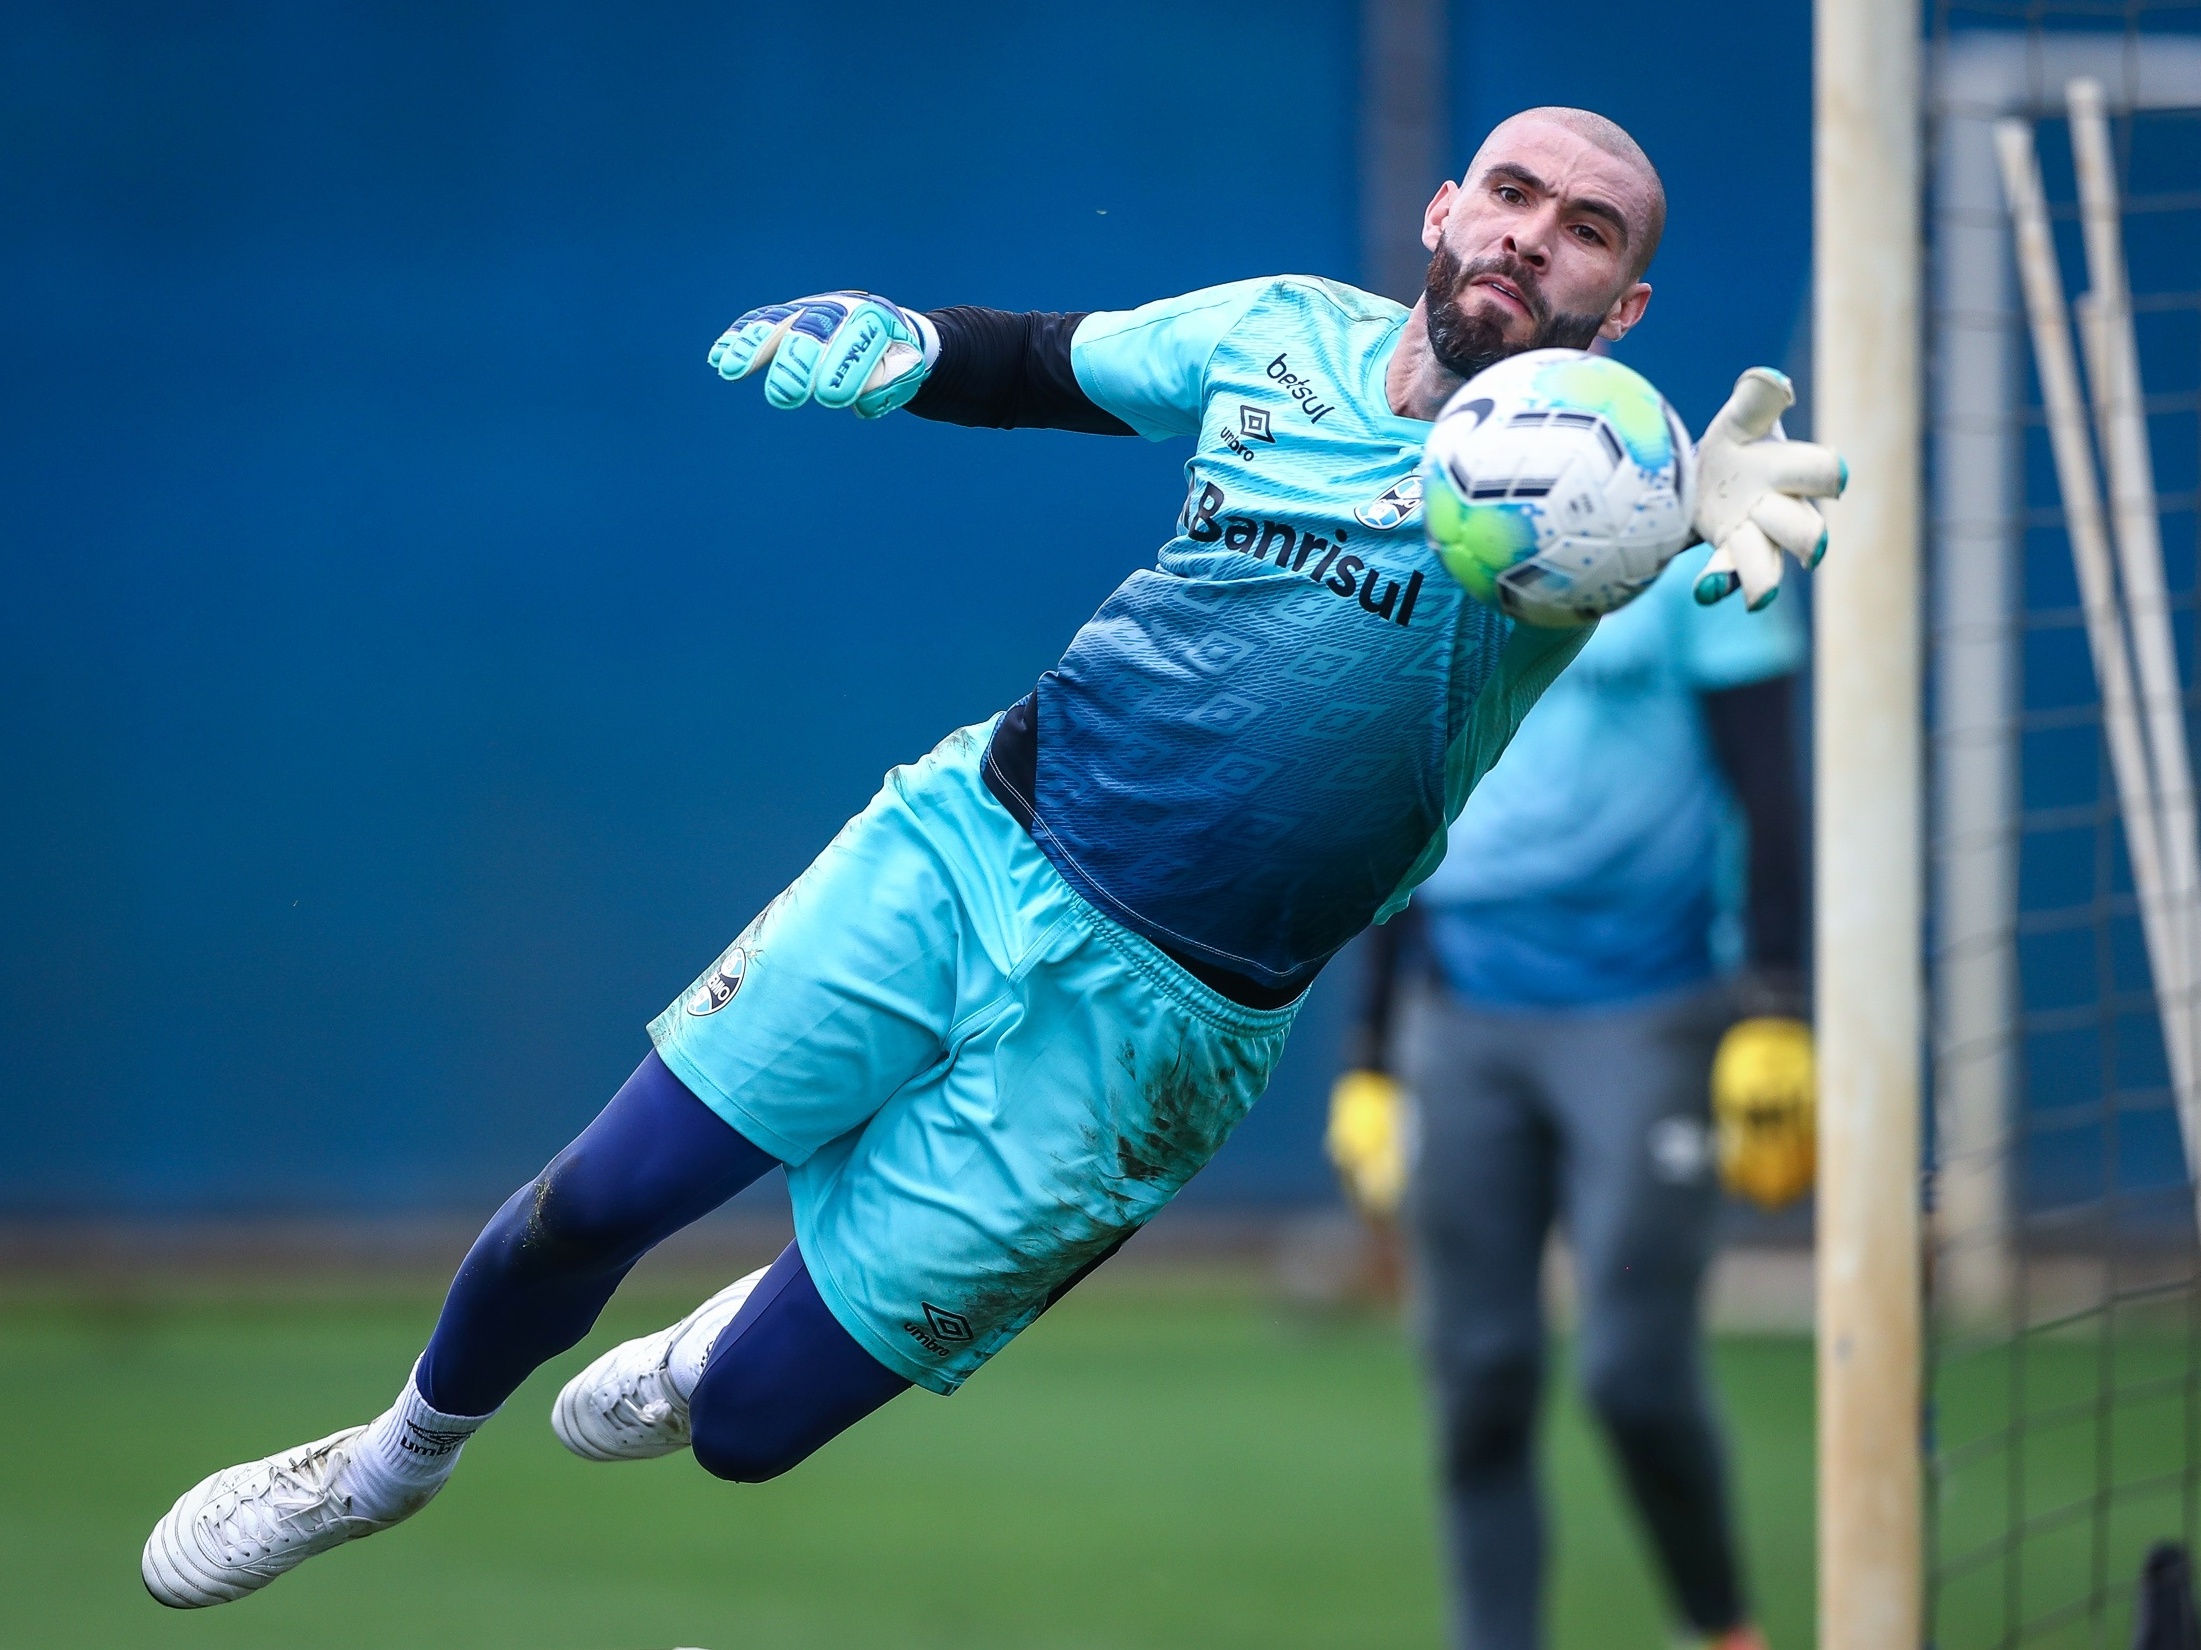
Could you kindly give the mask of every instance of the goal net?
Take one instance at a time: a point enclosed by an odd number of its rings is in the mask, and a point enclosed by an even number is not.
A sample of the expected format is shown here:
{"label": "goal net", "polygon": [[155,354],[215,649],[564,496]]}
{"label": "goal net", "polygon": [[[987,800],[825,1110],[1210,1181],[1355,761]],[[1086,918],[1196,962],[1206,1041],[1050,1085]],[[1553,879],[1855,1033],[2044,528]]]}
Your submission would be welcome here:
{"label": "goal net", "polygon": [[2201,1536],[2201,1263],[2192,1166],[2201,1148],[2201,865],[2191,755],[2201,472],[2201,5],[2097,0],[1942,0],[1926,54],[1927,747],[1930,1079],[1925,1372],[1925,1638],[1942,1648],[2129,1645],[2137,1580],[2152,1545]]}

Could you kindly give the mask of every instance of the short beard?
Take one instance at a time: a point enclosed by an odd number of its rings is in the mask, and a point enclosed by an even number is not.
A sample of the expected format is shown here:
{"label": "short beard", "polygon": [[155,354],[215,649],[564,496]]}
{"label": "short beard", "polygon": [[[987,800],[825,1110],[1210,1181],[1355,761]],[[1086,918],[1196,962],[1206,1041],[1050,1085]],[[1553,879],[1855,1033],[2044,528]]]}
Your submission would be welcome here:
{"label": "short beard", "polygon": [[[1511,355],[1542,348],[1586,349],[1596,339],[1605,317],[1549,312],[1534,278],[1524,266],[1509,258],[1485,258],[1465,267],[1442,240],[1431,257],[1425,284],[1427,329],[1431,352],[1442,366],[1465,381]],[[1506,341],[1499,323],[1483,313],[1469,314],[1459,302],[1467,282],[1485,274],[1501,276],[1517,288],[1527,305],[1536,328],[1528,341],[1517,344]]]}

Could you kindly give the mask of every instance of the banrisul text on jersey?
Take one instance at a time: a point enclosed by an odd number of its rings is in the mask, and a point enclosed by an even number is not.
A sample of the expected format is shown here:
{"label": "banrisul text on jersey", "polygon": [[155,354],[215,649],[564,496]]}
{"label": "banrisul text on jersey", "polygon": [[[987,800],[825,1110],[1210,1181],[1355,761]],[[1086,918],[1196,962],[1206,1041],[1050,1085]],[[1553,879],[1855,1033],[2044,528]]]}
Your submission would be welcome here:
{"label": "banrisul text on jersey", "polygon": [[1193,543],[1221,543],[1225,549],[1247,553],[1258,561],[1274,557],[1274,566],[1308,574],[1310,581],[1348,599],[1356,597],[1367,612],[1410,626],[1425,575],[1419,566],[1404,574],[1388,574],[1346,549],[1346,530],[1339,528],[1334,542],[1320,536],[1312,527],[1230,513],[1229,499],[1218,484],[1203,481],[1189,506],[1183,532]]}

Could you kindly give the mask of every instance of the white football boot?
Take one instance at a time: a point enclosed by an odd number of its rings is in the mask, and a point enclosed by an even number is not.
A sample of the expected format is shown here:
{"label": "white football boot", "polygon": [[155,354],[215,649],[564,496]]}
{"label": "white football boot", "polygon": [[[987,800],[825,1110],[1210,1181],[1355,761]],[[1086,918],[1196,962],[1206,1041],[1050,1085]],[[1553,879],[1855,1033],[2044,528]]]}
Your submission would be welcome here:
{"label": "white football boot", "polygon": [[725,1288],[675,1324],[653,1334],[626,1341],[598,1358],[565,1385],[552,1408],[551,1427],[563,1446],[584,1459],[603,1462],[654,1458],[690,1447],[690,1399],[718,1335],[736,1315],[766,1271],[761,1268]]}
{"label": "white football boot", "polygon": [[143,1549],[140,1571],[147,1590],[160,1603],[177,1608],[198,1608],[233,1601],[263,1587],[308,1558],[350,1540],[383,1530],[411,1515],[441,1488],[440,1480],[392,1516],[374,1519],[355,1513],[353,1492],[347,1481],[352,1449],[367,1427],[357,1426],[263,1459],[218,1471],[184,1494],[154,1528]]}

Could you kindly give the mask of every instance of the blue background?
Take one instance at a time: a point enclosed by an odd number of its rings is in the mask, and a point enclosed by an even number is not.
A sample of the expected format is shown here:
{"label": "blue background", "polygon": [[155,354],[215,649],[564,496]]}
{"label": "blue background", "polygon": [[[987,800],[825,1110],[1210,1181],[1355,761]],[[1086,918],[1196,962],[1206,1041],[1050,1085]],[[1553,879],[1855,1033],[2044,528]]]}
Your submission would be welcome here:
{"label": "blue background", "polygon": [[[1021,694],[1122,574],[1150,559],[1178,505],[1180,451],[1129,441],[774,412],[703,365],[711,338],[752,303],[855,284],[919,305],[1108,308],[1262,272],[1356,273],[1357,16],[1352,5],[966,4],[927,14],[855,0],[816,14],[705,4],[285,4],[10,5],[0,15],[0,1157],[0,1211],[329,1211],[482,1205],[525,1177],[588,1116],[646,1049],[642,1026],[868,797],[883,769]],[[1593,105],[1633,129],[1665,172],[1674,206],[1650,321],[1624,351],[1700,427],[1743,364],[1788,358],[1808,266],[1808,9],[1712,0],[1666,7],[1655,30],[1614,2],[1526,11],[1479,1],[1454,7],[1455,169],[1497,117],[1542,100]],[[1189,1197],[1278,1202],[1330,1195],[1315,1143],[1351,966],[1325,979],[1277,1088]]]}

